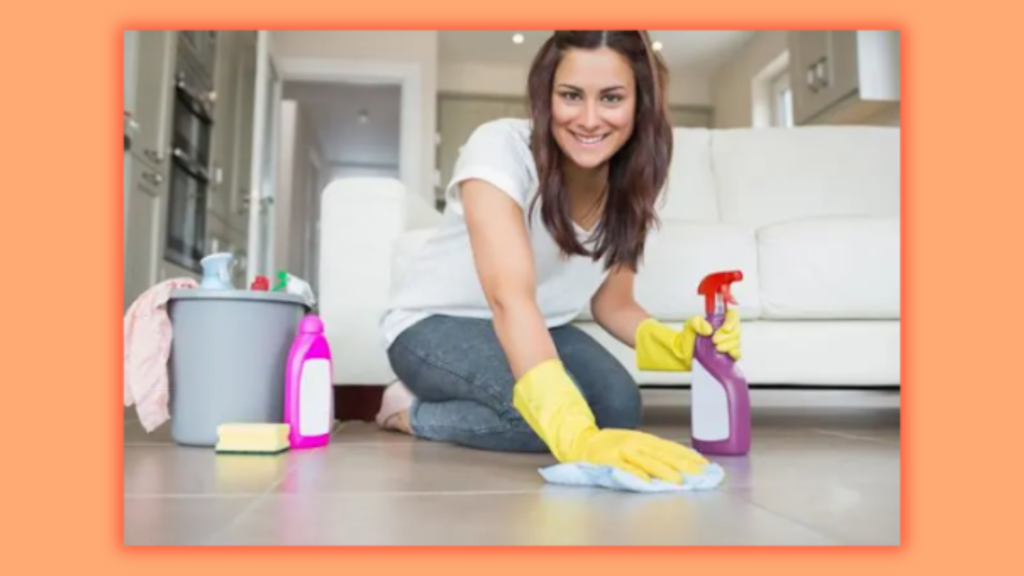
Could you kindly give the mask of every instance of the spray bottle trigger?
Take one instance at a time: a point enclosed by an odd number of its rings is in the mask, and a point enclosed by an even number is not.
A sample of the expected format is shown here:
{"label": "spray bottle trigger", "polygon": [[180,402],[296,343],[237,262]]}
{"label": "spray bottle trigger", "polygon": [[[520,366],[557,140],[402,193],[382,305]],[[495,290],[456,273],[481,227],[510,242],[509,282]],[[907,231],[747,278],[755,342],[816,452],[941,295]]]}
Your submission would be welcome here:
{"label": "spray bottle trigger", "polygon": [[721,306],[725,309],[726,303],[737,304],[736,300],[731,293],[731,283],[742,280],[743,276],[742,272],[737,270],[713,273],[705,277],[700,284],[698,288],[698,294],[705,296],[705,306],[707,315],[710,316],[715,313],[716,307],[721,297]]}

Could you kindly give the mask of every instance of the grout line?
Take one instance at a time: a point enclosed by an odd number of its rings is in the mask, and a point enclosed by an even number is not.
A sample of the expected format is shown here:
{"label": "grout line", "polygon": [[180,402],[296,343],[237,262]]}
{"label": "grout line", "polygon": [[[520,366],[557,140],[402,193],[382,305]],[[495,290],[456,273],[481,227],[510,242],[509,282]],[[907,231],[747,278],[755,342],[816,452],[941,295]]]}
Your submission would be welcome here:
{"label": "grout line", "polygon": [[900,442],[877,438],[829,430],[821,429],[813,429],[813,431],[821,434],[843,438],[869,442],[891,446],[899,446]]}
{"label": "grout line", "polygon": [[789,522],[806,529],[829,542],[822,546],[848,546],[851,545],[838,539],[831,534],[821,529],[796,518],[769,508],[757,502],[750,497],[741,495],[740,493],[734,493],[733,496],[752,506],[761,510],[778,519]]}
{"label": "grout line", "polygon": [[212,499],[217,498],[230,499],[253,498],[261,495],[264,493],[247,493],[243,492],[225,493],[219,493],[213,492],[211,493],[129,493],[124,494],[124,500],[137,499]]}
{"label": "grout line", "polygon": [[[278,494],[289,498],[302,497],[324,497],[339,498],[362,497],[400,497],[433,496],[455,497],[464,496],[492,496],[538,494],[544,492],[543,486],[532,489],[506,490],[472,490],[458,491],[454,490],[390,491],[315,492],[289,493]],[[275,484],[269,491],[255,493],[141,493],[125,494],[123,498],[128,499],[236,499],[249,498],[260,499],[270,495],[270,491],[279,484]],[[248,507],[238,514],[243,514],[247,511]]]}

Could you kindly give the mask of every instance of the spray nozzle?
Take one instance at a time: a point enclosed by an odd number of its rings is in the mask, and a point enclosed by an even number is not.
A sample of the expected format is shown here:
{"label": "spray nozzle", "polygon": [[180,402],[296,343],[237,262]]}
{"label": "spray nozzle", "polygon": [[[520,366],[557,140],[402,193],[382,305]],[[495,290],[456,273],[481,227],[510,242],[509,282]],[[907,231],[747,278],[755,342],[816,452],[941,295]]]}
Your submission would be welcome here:
{"label": "spray nozzle", "polygon": [[724,312],[728,304],[738,304],[731,293],[731,283],[743,280],[743,273],[737,270],[712,273],[703,279],[698,288],[698,294],[705,296],[705,308],[708,315],[718,312]]}

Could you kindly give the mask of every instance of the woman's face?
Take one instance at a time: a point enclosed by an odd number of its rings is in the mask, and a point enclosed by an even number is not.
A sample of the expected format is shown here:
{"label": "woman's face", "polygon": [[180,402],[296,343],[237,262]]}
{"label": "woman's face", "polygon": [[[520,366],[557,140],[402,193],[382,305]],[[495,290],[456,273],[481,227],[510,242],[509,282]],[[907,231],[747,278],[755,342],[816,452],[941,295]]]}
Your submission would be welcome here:
{"label": "woman's face", "polygon": [[608,161],[629,139],[633,131],[636,106],[635,78],[628,60],[617,52],[606,47],[593,50],[572,49],[565,53],[555,73],[552,97],[552,134],[565,155],[581,168],[590,169],[599,167]]}

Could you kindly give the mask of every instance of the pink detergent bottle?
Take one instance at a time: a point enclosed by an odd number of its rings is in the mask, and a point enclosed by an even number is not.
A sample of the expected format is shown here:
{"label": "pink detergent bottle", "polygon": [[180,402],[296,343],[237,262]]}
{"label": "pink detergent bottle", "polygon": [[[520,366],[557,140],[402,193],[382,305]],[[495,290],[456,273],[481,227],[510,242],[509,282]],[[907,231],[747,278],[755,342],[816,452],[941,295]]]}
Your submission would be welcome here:
{"label": "pink detergent bottle", "polygon": [[[694,353],[691,412],[692,447],[699,452],[710,455],[744,455],[749,451],[751,442],[751,416],[748,384],[745,377],[728,354],[717,352],[711,337],[698,336]],[[705,297],[707,319],[716,331],[723,323],[728,304],[737,304],[731,294],[731,284],[744,278],[741,271],[729,271],[710,274],[699,284],[698,293]]]}
{"label": "pink detergent bottle", "polygon": [[310,448],[323,446],[329,443],[333,414],[332,358],[324,332],[323,323],[317,315],[309,314],[302,319],[289,353],[285,382],[284,419],[290,428],[289,439],[291,448]]}

